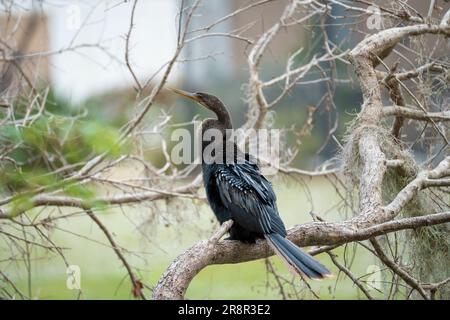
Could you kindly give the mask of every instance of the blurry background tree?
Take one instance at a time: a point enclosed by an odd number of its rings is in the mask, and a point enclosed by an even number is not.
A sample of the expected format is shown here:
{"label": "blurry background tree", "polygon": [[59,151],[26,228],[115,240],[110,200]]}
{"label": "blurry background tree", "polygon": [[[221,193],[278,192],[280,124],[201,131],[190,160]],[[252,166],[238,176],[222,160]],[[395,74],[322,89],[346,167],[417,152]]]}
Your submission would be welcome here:
{"label": "blurry background tree", "polygon": [[[448,131],[450,4],[446,1],[346,1],[342,0],[148,1],[47,2],[22,0],[1,2],[0,37],[0,296],[6,298],[181,298],[185,297],[204,298],[326,298],[449,299],[449,275],[450,167]],[[219,228],[207,208],[198,165],[174,165],[170,156],[172,131],[180,126],[192,131],[194,120],[207,114],[191,104],[172,108],[176,99],[163,88],[169,82],[186,90],[212,92],[231,107],[235,127],[281,129],[281,152],[277,176],[270,176],[279,197],[280,212],[291,226],[290,236],[298,245],[307,246],[327,265],[333,265],[337,278],[307,285],[289,274],[272,256],[264,241],[252,246],[217,240],[223,229],[207,242],[198,242]],[[81,288],[66,287],[66,269],[71,265],[81,266]],[[278,163],[269,159],[258,159],[264,163]]]}

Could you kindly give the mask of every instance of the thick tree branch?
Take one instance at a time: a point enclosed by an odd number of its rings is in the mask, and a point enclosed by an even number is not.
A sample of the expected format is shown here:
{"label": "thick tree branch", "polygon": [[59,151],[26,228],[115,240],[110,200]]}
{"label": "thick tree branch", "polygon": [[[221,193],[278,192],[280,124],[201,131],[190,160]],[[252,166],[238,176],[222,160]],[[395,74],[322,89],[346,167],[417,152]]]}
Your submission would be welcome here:
{"label": "thick tree branch", "polygon": [[[153,299],[183,299],[189,284],[202,269],[213,264],[220,264],[239,263],[264,258],[274,254],[272,250],[263,239],[253,245],[249,245],[236,241],[223,240],[211,246],[211,241],[204,240],[198,243],[180,255],[168,268],[155,288],[153,294]],[[354,221],[350,220],[339,223],[331,222],[314,222],[296,226],[288,231],[288,238],[299,246],[326,245],[336,245],[354,241],[360,241],[388,233],[406,229],[414,229],[427,226],[450,222],[450,212],[441,213],[411,218],[406,218],[394,221],[387,222],[359,230],[353,227]],[[218,232],[223,232],[223,227]]]}
{"label": "thick tree branch", "polygon": [[192,279],[202,270],[204,266],[208,264],[211,257],[210,253],[213,253],[217,243],[220,239],[231,227],[233,223],[232,219],[224,222],[218,230],[209,240],[200,242],[192,247],[181,255],[173,262],[160,279],[153,293],[153,299],[183,299],[185,293]]}

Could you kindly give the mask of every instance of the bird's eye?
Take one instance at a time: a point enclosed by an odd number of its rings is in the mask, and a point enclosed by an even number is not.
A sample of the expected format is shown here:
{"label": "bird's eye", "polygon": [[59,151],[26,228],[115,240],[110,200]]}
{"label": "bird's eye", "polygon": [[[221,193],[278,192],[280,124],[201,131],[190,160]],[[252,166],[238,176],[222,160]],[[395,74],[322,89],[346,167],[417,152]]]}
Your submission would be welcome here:
{"label": "bird's eye", "polygon": [[205,96],[203,94],[199,93],[196,94],[196,95],[201,101],[205,101]]}

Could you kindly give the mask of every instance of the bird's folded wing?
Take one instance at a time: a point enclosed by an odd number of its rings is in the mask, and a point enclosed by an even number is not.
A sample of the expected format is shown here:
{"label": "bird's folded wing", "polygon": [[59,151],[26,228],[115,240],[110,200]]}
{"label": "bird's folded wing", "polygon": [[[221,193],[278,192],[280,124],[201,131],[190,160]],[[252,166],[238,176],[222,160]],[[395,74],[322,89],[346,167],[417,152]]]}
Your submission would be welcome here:
{"label": "bird's folded wing", "polygon": [[[215,177],[219,195],[224,206],[232,211],[233,216],[242,215],[246,215],[246,217],[238,217],[236,218],[255,219],[262,233],[269,233],[276,232],[281,234],[285,234],[285,227],[279,216],[276,206],[276,198],[270,182],[265,177],[260,174],[258,168],[255,164],[247,162],[243,164],[237,164],[225,165],[217,172]],[[238,211],[233,209],[239,208]]]}

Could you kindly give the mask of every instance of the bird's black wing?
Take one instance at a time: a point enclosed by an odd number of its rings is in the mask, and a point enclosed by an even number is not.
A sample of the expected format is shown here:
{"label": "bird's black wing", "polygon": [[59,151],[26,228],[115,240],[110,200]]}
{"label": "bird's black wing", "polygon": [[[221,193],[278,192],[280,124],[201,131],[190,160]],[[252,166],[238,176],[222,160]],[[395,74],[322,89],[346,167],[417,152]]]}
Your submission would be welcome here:
{"label": "bird's black wing", "polygon": [[223,204],[230,212],[233,219],[239,224],[250,231],[257,232],[263,234],[273,233],[286,234],[285,227],[278,213],[276,205],[276,197],[271,184],[260,172],[256,164],[247,161],[242,164],[229,164],[221,166],[216,172],[215,176],[217,191]]}

